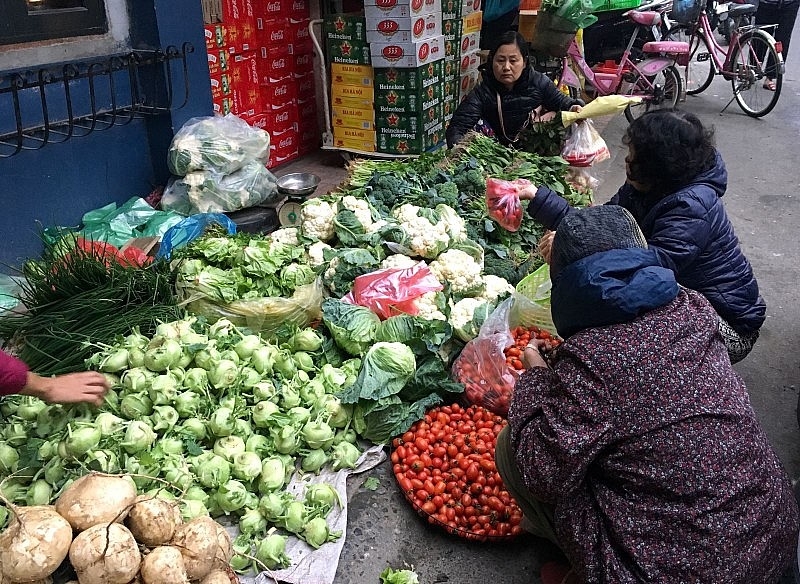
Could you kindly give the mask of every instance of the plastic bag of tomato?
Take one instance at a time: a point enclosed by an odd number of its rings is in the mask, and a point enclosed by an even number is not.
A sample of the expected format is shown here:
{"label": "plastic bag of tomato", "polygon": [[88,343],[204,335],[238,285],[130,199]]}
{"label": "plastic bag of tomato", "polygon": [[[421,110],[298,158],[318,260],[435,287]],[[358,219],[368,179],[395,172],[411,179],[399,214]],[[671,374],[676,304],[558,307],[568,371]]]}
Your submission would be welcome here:
{"label": "plastic bag of tomato", "polygon": [[523,515],[516,502],[504,486],[495,466],[494,455],[497,436],[507,423],[503,418],[478,405],[471,405],[465,408],[455,404],[432,409],[401,436],[393,440],[391,458],[395,477],[406,498],[417,512],[430,522],[455,535],[477,541],[507,540],[523,533],[520,524]]}
{"label": "plastic bag of tomato", "polygon": [[552,357],[552,352],[562,342],[548,331],[535,326],[527,327],[517,326],[510,330],[510,334],[493,334],[489,336],[479,336],[465,346],[452,368],[455,379],[465,384],[465,397],[470,403],[482,405],[497,414],[506,417],[517,378],[524,369],[522,361],[522,354],[527,344],[534,338],[543,339],[545,343],[542,353],[548,362]]}

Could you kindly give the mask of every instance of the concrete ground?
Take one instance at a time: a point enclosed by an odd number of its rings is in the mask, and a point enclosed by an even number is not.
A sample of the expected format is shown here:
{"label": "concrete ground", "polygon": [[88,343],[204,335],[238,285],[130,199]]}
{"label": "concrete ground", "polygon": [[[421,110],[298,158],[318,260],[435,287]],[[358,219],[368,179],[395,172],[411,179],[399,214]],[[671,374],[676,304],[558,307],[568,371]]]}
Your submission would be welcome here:
{"label": "concrete ground", "polygon": [[[800,239],[797,235],[800,213],[800,172],[797,167],[800,132],[800,49],[795,48],[794,60],[789,60],[781,97],[776,109],[761,120],[745,116],[734,102],[721,113],[731,96],[730,84],[718,79],[701,96],[689,96],[681,107],[698,115],[706,124],[715,126],[717,144],[728,166],[729,187],[724,200],[744,250],[753,265],[769,312],[758,343],[749,357],[735,367],[748,386],[754,408],[792,480],[800,478],[800,435],[796,418],[800,364],[800,283]],[[544,541],[525,535],[511,543],[487,544],[467,542],[448,535],[419,518],[401,496],[387,461],[365,475],[350,478],[347,539],[338,567],[336,584],[378,584],[381,571],[387,566],[399,567],[413,566],[423,584],[489,582],[508,584],[538,584],[540,563],[558,557],[558,551]],[[623,181],[625,149],[620,141],[627,124],[622,114],[599,124],[613,157],[597,170],[602,182],[596,193],[597,202],[605,202]],[[344,176],[342,160],[337,153],[326,153],[312,161],[299,161],[276,174],[302,169],[315,171],[324,178],[320,192],[339,183]],[[361,487],[368,475],[378,477],[380,485],[374,492]]]}

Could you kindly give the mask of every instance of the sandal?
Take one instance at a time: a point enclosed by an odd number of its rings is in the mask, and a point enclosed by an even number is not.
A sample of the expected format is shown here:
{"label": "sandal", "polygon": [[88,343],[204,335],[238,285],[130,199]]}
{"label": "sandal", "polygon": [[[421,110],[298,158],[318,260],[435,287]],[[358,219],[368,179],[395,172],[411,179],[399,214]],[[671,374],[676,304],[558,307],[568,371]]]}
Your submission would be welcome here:
{"label": "sandal", "polygon": [[773,79],[765,78],[763,85],[763,88],[770,91],[776,91],[776,81]]}

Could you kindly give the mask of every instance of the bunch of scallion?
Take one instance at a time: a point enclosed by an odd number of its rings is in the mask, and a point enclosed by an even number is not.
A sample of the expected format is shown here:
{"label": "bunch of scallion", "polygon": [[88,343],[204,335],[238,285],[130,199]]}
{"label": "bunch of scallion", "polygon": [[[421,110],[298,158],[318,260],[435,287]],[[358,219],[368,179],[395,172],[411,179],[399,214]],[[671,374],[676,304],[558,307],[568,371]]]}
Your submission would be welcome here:
{"label": "bunch of scallion", "polygon": [[42,375],[56,375],[85,369],[84,361],[102,347],[138,328],[144,334],[152,334],[159,323],[178,319],[184,312],[176,306],[173,278],[167,262],[158,260],[141,267],[112,253],[102,244],[86,242],[68,235],[53,243],[46,241],[41,258],[27,261],[21,269],[22,277],[18,297],[20,308],[0,314],[0,336],[6,349],[17,355],[34,371]]}

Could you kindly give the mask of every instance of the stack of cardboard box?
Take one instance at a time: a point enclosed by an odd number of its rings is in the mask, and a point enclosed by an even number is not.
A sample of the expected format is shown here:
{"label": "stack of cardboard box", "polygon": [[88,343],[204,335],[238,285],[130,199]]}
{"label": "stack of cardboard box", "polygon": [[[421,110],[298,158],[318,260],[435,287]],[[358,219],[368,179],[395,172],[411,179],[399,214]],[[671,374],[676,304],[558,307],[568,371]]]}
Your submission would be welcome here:
{"label": "stack of cardboard box", "polygon": [[481,63],[480,34],[482,23],[482,14],[480,0],[463,0],[462,7],[462,20],[460,49],[459,84],[459,102],[465,98],[478,82],[480,76],[479,67]]}
{"label": "stack of cardboard box", "polygon": [[265,129],[271,136],[270,157],[267,166],[272,168],[319,147],[320,135],[317,119],[313,59],[313,47],[309,27],[310,17],[309,0],[203,0],[206,36],[214,109],[219,114],[234,113],[252,125]]}
{"label": "stack of cardboard box", "polygon": [[370,62],[370,49],[366,34],[366,21],[362,14],[332,14],[325,18],[324,29],[328,62],[331,75],[331,114],[334,146],[338,148],[368,152],[374,152],[376,148],[374,94],[374,74]]}

